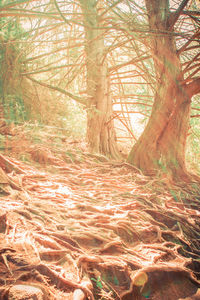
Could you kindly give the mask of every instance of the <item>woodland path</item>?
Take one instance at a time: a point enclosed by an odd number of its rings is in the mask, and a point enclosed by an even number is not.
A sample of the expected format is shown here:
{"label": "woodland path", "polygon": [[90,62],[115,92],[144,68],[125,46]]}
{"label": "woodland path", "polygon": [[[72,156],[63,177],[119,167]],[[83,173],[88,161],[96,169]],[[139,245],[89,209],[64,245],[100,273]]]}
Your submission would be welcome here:
{"label": "woodland path", "polygon": [[[33,299],[37,300],[50,299],[71,299],[75,300],[88,299],[120,299],[125,300],[146,299],[161,300],[200,299],[200,239],[200,197],[185,187],[170,187],[165,180],[161,181],[143,176],[138,170],[128,164],[109,161],[103,157],[74,151],[73,155],[59,156],[39,148],[31,151],[32,158],[43,163],[32,166],[6,156],[2,159],[1,168],[0,229],[0,299]],[[29,289],[30,295],[25,295]]]}

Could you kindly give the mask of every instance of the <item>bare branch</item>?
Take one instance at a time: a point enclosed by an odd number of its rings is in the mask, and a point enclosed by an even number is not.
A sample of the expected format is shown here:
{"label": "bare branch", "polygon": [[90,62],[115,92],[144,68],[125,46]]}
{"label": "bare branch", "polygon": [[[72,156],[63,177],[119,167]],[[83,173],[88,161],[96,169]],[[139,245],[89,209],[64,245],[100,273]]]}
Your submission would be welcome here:
{"label": "bare branch", "polygon": [[151,57],[149,56],[142,56],[144,57],[140,56],[142,57],[131,59],[130,61],[114,66],[113,66],[109,68],[109,72],[112,72],[124,67],[129,65],[131,64],[135,64],[133,63],[139,62],[143,60],[149,59]]}
{"label": "bare branch", "polygon": [[37,0],[21,0],[17,1],[11,2],[6,5],[0,7],[0,11],[9,9],[10,8],[14,7],[21,4],[29,3],[35,1],[39,1]]}
{"label": "bare branch", "polygon": [[42,58],[43,57],[53,54],[54,54],[61,51],[68,49],[70,49],[83,46],[83,43],[81,43],[73,45],[60,48],[57,49],[49,52],[47,52],[37,56],[28,58],[24,61],[25,63],[31,61]]}
{"label": "bare branch", "polygon": [[78,66],[75,64],[69,64],[67,65],[63,65],[51,67],[46,69],[42,69],[31,71],[32,72],[21,73],[22,76],[26,75],[30,75],[35,74],[47,72],[53,70],[59,69],[66,68],[74,66]]}
{"label": "bare branch", "polygon": [[102,18],[108,11],[113,9],[116,5],[123,1],[124,0],[118,0],[115,2],[103,12],[102,13],[99,17],[100,18]]}
{"label": "bare branch", "polygon": [[200,11],[183,11],[182,14],[190,16],[200,16]]}
{"label": "bare branch", "polygon": [[185,43],[177,52],[178,56],[179,55],[184,51],[185,51],[188,45],[194,41],[194,39],[200,36],[200,29]]}
{"label": "bare branch", "polygon": [[187,82],[190,82],[196,78],[196,77],[193,76],[196,75],[198,72],[199,74],[200,68],[200,67],[198,68],[196,68],[183,82],[187,84]]}
{"label": "bare branch", "polygon": [[196,114],[198,115],[192,115],[190,116],[191,118],[200,117],[200,114]]}
{"label": "bare branch", "polygon": [[[184,74],[191,71],[192,70],[198,67],[198,71],[199,69],[200,63],[197,63],[190,66],[191,67],[187,66],[183,71],[183,75]],[[195,60],[192,60],[191,63],[192,64]],[[200,55],[199,53],[198,57]],[[196,73],[196,70],[195,71]]]}
{"label": "bare branch", "polygon": [[169,30],[173,28],[173,27],[177,21],[179,17],[183,11],[186,5],[188,4],[189,0],[183,0],[178,8],[175,13],[172,13],[169,18]]}
{"label": "bare branch", "polygon": [[190,96],[192,97],[193,96],[200,93],[200,76],[199,78],[193,79],[193,81],[186,85],[187,91],[189,95]]}
{"label": "bare branch", "polygon": [[65,17],[61,11],[56,0],[54,0],[54,3],[57,10],[64,21],[66,23],[71,26],[71,25],[67,19]]}
{"label": "bare branch", "polygon": [[60,20],[61,22],[62,18],[61,17],[53,15],[53,14],[44,13],[40,12],[34,12],[30,13],[25,11],[25,10],[21,12],[17,10],[8,10],[5,12],[0,12],[0,17],[7,17],[11,16],[18,17],[23,17],[36,18],[40,17],[40,18],[44,17],[44,18]]}
{"label": "bare branch", "polygon": [[67,96],[81,104],[86,105],[86,99],[72,94],[61,88],[57,87],[51,85],[37,80],[32,78],[33,77],[27,76],[25,77],[27,78],[33,82],[34,82],[40,85],[48,88],[52,90],[57,91]]}

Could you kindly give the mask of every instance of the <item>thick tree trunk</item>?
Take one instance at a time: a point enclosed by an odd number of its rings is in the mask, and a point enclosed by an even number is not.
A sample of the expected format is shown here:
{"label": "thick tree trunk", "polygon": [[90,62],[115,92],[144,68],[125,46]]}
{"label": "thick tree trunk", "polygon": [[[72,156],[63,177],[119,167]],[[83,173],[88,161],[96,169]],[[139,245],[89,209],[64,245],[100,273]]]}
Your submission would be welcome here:
{"label": "thick tree trunk", "polygon": [[107,76],[106,68],[102,68],[102,69],[99,73],[98,85],[96,86],[94,95],[90,99],[90,105],[88,110],[87,127],[87,137],[89,146],[91,152],[96,153],[100,153],[109,157],[116,158],[120,158],[120,156],[116,142],[116,136],[114,127],[112,105],[112,100],[110,96],[110,85]]}
{"label": "thick tree trunk", "polygon": [[187,179],[188,176],[185,163],[185,154],[186,142],[189,125],[190,109],[191,97],[188,92],[186,87],[181,84],[183,79],[181,69],[179,57],[177,56],[176,51],[174,36],[169,30],[170,26],[169,21],[170,14],[167,0],[161,0],[159,3],[155,0],[146,0],[146,5],[149,18],[149,28],[154,32],[150,40],[150,44],[154,63],[157,80],[157,85],[153,108],[149,121],[142,135],[132,149],[128,157],[128,162],[135,165],[147,174],[155,174],[158,170],[162,170],[174,177],[181,179]]}
{"label": "thick tree trunk", "polygon": [[[147,174],[155,174],[159,169],[169,174],[173,177],[187,179],[188,175],[187,174],[185,162],[185,152],[187,135],[189,126],[190,108],[190,99],[187,94],[177,88],[176,91],[176,97],[173,95],[175,91],[169,89],[164,103],[167,104],[171,102],[171,95],[176,103],[167,110],[164,104],[156,110],[153,110],[147,126],[139,139],[132,149],[128,158],[128,162],[132,163],[142,170]],[[183,97],[178,100],[181,96]]]}
{"label": "thick tree trunk", "polygon": [[110,86],[107,66],[105,60],[105,50],[102,30],[99,29],[100,25],[96,4],[96,0],[80,0],[81,5],[84,17],[85,35],[86,70],[87,72],[87,92],[88,96],[87,111],[87,138],[90,151],[94,153],[100,153],[113,158],[119,158],[120,154],[117,147],[116,138],[112,116],[112,103],[110,95]]}

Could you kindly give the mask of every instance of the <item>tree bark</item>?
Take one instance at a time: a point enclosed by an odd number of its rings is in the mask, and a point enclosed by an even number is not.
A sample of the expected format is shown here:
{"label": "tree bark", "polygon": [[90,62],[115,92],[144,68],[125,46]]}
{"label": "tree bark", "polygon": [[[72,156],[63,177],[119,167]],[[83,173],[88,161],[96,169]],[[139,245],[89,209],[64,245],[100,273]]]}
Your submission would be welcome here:
{"label": "tree bark", "polygon": [[85,35],[85,52],[86,56],[87,88],[88,99],[87,102],[87,137],[89,149],[92,153],[99,153],[114,158],[119,158],[120,156],[116,141],[116,136],[114,128],[112,105],[112,100],[110,94],[110,86],[108,68],[105,59],[105,51],[102,28],[100,29],[101,22],[99,19],[96,0],[79,0],[81,4],[84,19]]}
{"label": "tree bark", "polygon": [[188,176],[185,160],[185,155],[186,143],[189,125],[191,100],[191,96],[186,85],[182,85],[183,77],[181,67],[180,60],[176,52],[176,47],[173,33],[173,29],[170,24],[170,14],[168,0],[155,1],[157,0],[145,0],[149,21],[149,29],[153,32],[150,39],[150,45],[156,73],[157,84],[153,108],[149,121],[143,133],[136,143],[133,147],[128,157],[128,162],[135,165],[139,168],[146,174],[154,174],[161,170],[165,172],[173,178],[187,180]]}

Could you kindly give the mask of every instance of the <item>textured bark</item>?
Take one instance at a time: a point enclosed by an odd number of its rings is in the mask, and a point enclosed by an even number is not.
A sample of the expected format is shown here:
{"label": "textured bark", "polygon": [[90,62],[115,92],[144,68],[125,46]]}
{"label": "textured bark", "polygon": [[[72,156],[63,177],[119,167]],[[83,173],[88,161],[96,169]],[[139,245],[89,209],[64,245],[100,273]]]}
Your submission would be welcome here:
{"label": "textured bark", "polygon": [[84,16],[85,36],[85,50],[86,58],[87,80],[87,92],[88,96],[87,107],[88,116],[87,127],[87,138],[90,151],[94,153],[100,153],[112,157],[117,158],[120,156],[116,142],[116,138],[112,116],[112,102],[110,96],[110,86],[107,66],[105,60],[105,52],[103,36],[103,32],[99,28],[101,23],[98,16],[98,11],[96,5],[96,0],[80,0],[82,11]]}
{"label": "textured bark", "polygon": [[162,170],[174,177],[184,179],[188,178],[185,162],[185,154],[186,142],[189,125],[191,97],[187,87],[181,84],[183,78],[181,69],[180,60],[176,52],[175,40],[173,34],[173,27],[169,32],[170,24],[170,18],[169,5],[167,0],[155,1],[157,0],[146,0],[146,6],[149,18],[149,28],[155,33],[150,37],[150,42],[157,80],[157,85],[153,108],[149,121],[142,135],[132,149],[128,158],[128,162],[135,165],[141,169],[147,174],[155,174],[158,170]]}

